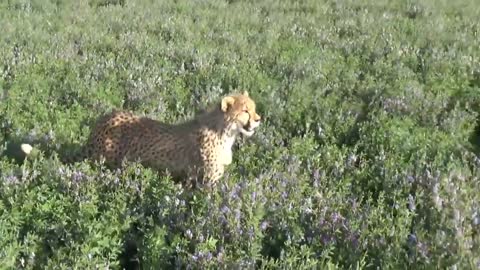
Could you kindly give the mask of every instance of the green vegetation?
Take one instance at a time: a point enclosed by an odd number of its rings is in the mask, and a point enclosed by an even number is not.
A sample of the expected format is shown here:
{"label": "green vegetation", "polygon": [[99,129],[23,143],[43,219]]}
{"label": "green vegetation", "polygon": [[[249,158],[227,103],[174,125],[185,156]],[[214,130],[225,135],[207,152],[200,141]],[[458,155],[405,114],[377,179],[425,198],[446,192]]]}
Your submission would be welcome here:
{"label": "green vegetation", "polygon": [[[237,0],[154,1],[150,0],[5,0],[0,2],[0,177],[0,264],[3,269],[118,269],[139,260],[143,269],[313,269],[442,269],[455,266],[457,270],[480,268],[480,130],[477,119],[480,108],[480,9],[476,0],[422,0],[418,1],[362,0],[241,1]],[[57,156],[69,154],[86,140],[92,121],[101,114],[118,107],[168,122],[182,121],[234,89],[246,89],[256,100],[264,122],[253,138],[238,141],[233,163],[219,186],[211,193],[187,193],[165,176],[131,162],[121,170],[110,171],[101,164],[82,163],[62,164]],[[23,161],[16,150],[21,142],[33,143],[41,152]]]}

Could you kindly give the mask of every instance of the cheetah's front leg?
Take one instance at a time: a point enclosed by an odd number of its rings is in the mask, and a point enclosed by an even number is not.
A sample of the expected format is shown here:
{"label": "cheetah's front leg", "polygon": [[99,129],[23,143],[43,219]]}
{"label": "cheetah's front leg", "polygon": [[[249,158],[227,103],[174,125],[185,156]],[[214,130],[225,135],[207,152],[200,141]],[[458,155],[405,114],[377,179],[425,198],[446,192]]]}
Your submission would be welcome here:
{"label": "cheetah's front leg", "polygon": [[224,165],[220,164],[217,160],[217,162],[213,162],[209,161],[208,163],[207,161],[204,167],[203,184],[211,187],[215,186],[217,181],[223,176],[224,172]]}
{"label": "cheetah's front leg", "polygon": [[232,154],[231,150],[229,150],[223,155],[221,163],[225,165],[230,165],[232,162]]}

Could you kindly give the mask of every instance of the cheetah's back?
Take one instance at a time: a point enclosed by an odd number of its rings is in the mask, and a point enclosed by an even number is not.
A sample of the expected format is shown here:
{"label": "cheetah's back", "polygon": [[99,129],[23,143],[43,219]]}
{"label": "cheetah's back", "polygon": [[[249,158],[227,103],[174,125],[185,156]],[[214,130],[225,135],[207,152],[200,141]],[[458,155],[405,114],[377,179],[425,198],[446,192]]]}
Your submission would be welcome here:
{"label": "cheetah's back", "polygon": [[139,161],[146,165],[159,169],[169,168],[172,172],[183,170],[188,164],[194,162],[191,157],[195,157],[195,148],[190,137],[175,129],[175,126],[165,124],[155,120],[143,117],[136,116],[129,112],[121,112],[115,111],[99,119],[93,130],[88,142],[88,147],[91,153],[91,158],[98,159],[103,156],[106,162],[113,165],[118,166],[124,158],[131,161]]}

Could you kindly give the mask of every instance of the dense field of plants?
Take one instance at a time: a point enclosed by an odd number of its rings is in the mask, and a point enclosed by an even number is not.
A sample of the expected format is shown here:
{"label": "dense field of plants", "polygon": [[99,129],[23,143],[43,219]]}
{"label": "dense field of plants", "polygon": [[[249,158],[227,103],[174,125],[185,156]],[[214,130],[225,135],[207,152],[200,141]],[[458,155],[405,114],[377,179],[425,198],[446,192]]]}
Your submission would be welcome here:
{"label": "dense field of plants", "polygon": [[[306,0],[296,1],[186,0],[166,1],[140,0],[6,0],[0,1],[0,244],[1,269],[117,269],[138,264],[144,269],[313,269],[391,269],[480,268],[480,129],[477,118],[480,111],[480,9],[477,0],[396,0]],[[61,164],[59,157],[74,153],[85,140],[96,117],[117,107],[168,122],[182,121],[236,89],[248,90],[264,120],[261,127],[251,139],[240,139],[234,148],[234,161],[219,186],[211,192],[186,192],[166,176],[131,162],[115,172],[98,163]],[[18,145],[26,141],[37,147],[37,153],[23,161]]]}

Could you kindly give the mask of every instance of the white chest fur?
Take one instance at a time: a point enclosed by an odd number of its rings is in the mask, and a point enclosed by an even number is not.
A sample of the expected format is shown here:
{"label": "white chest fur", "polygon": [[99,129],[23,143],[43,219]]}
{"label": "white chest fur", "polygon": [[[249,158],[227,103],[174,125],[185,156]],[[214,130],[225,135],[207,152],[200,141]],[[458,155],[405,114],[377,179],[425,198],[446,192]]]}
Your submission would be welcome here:
{"label": "white chest fur", "polygon": [[222,158],[221,162],[226,165],[227,165],[231,164],[232,160],[232,155],[233,155],[232,151],[232,147],[235,141],[235,139],[236,135],[228,134],[230,135],[226,135],[223,139],[223,144],[219,150],[222,152],[220,156],[222,157]]}

